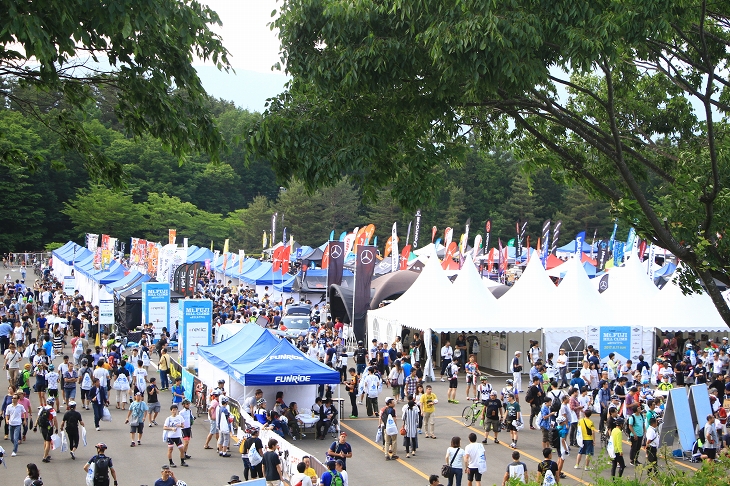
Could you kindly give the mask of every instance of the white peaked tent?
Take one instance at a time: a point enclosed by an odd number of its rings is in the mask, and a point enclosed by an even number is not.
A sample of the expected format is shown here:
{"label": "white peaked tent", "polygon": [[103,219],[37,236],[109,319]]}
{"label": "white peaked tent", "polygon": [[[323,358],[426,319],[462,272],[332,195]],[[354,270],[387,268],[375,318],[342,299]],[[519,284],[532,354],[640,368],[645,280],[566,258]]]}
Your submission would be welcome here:
{"label": "white peaked tent", "polygon": [[467,256],[458,276],[451,288],[451,297],[447,300],[450,308],[448,320],[443,320],[431,328],[435,331],[450,332],[473,331],[471,332],[491,331],[504,328],[504,324],[496,298],[483,284],[470,255]]}
{"label": "white peaked tent", "polygon": [[[392,343],[396,337],[401,335],[401,328],[406,327],[422,331],[424,343],[431,343],[431,329],[437,326],[444,318],[443,312],[438,312],[444,308],[443,302],[452,296],[451,289],[452,284],[446,276],[437,257],[432,253],[425,263],[422,271],[411,287],[400,297],[391,304],[379,309],[368,311],[368,340],[376,339],[380,342]],[[427,358],[425,369],[430,370],[431,361],[430,346],[426,346]]]}
{"label": "white peaked tent", "polygon": [[663,331],[681,332],[685,331],[694,332],[727,332],[728,327],[718,313],[708,293],[684,295],[674,279],[671,279],[659,292],[654,300],[652,325]]}
{"label": "white peaked tent", "polygon": [[[522,275],[515,283],[513,287],[498,300],[503,314],[514,312],[518,313],[520,321],[530,325],[530,330],[536,330],[543,327],[548,316],[552,314],[551,309],[554,308],[557,295],[557,288],[547,274],[539,258],[535,257],[530,259]],[[527,329],[516,329],[513,331],[527,331]]]}

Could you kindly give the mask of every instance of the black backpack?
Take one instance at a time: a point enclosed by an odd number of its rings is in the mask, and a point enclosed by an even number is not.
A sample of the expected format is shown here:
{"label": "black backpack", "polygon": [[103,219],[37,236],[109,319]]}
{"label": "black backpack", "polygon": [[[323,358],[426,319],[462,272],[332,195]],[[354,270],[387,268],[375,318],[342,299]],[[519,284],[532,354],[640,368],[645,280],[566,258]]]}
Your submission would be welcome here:
{"label": "black backpack", "polygon": [[47,408],[43,408],[40,413],[37,421],[37,425],[42,428],[50,428],[51,426],[50,419],[49,421],[50,412]]}
{"label": "black backpack", "polygon": [[105,456],[98,456],[94,464],[94,480],[104,480],[108,479],[108,474],[109,468],[110,458]]}
{"label": "black backpack", "polygon": [[555,393],[552,390],[549,394],[549,396],[553,399],[550,407],[550,411],[553,412],[557,413],[559,412],[562,405],[562,395],[559,391],[556,397]]}

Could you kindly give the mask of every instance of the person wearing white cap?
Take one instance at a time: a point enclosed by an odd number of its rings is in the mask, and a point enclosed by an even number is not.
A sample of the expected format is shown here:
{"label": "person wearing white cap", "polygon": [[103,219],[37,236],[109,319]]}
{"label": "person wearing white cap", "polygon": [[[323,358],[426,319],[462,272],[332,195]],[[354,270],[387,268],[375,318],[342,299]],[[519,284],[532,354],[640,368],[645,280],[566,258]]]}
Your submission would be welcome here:
{"label": "person wearing white cap", "polygon": [[61,425],[60,426],[60,430],[66,432],[68,439],[68,444],[71,457],[75,460],[75,452],[79,444],[79,425],[84,426],[84,423],[80,414],[76,409],[76,402],[72,400],[68,404],[68,409],[63,416]]}
{"label": "person wearing white cap", "polygon": [[515,351],[514,357],[511,364],[511,370],[513,373],[513,383],[514,389],[515,399],[518,399],[518,395],[522,389],[521,385],[522,371],[523,368],[520,362],[521,351]]}

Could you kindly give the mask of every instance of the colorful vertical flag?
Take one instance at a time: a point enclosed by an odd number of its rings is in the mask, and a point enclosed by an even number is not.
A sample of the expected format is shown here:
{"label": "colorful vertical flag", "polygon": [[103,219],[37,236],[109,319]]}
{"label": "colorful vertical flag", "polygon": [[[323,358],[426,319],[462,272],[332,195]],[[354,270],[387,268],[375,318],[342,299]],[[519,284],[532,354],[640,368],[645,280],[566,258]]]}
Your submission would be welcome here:
{"label": "colorful vertical flag", "polygon": [[451,227],[447,227],[444,231],[444,245],[447,249],[449,247],[453,237],[453,230]]}
{"label": "colorful vertical flag", "polygon": [[168,229],[168,234],[169,244],[175,244],[176,238],[176,229]]}
{"label": "colorful vertical flag", "polygon": [[617,218],[614,222],[613,230],[607,246],[609,250],[613,248],[618,225],[618,221]]}
{"label": "colorful vertical flag", "polygon": [[96,234],[87,233],[86,236],[87,249],[93,253],[95,252],[98,245],[98,240],[99,236],[100,235]]}
{"label": "colorful vertical flag", "polygon": [[224,243],[223,252],[224,258],[222,271],[224,275],[226,270],[228,258],[229,248],[229,239],[225,239]]}
{"label": "colorful vertical flag", "polygon": [[272,269],[274,273],[280,270],[282,265],[282,254],[285,246],[280,246],[274,250],[272,256]]}
{"label": "colorful vertical flag", "polygon": [[549,253],[549,240],[551,220],[547,219],[543,224],[542,233],[542,246],[538,245],[538,249],[541,253],[541,257],[542,263],[544,268],[546,268],[547,260]]}
{"label": "colorful vertical flag", "polygon": [[282,253],[282,274],[284,274],[288,273],[290,264],[291,250],[292,246],[291,245],[287,245],[284,249]]}
{"label": "colorful vertical flag", "polygon": [[409,258],[412,246],[408,244],[406,244],[403,249],[400,256],[400,270],[406,270],[407,268]]}
{"label": "colorful vertical flag", "polygon": [[479,234],[477,234],[474,239],[474,242],[472,252],[472,259],[476,262],[478,257],[481,249],[482,240],[482,236]]}
{"label": "colorful vertical flag", "polygon": [[327,244],[323,253],[323,256],[321,262],[321,268],[324,269],[328,269],[329,264],[330,248],[330,243],[334,240],[330,240]]}
{"label": "colorful vertical flag", "polygon": [[352,250],[353,246],[355,242],[356,235],[354,233],[350,233],[345,237],[344,241],[344,245],[343,250],[344,248],[345,253],[343,256],[343,260]]}
{"label": "colorful vertical flag", "polygon": [[456,242],[452,241],[447,246],[444,258],[442,262],[442,267],[444,270],[448,268],[452,261],[453,257],[457,250],[457,246]]}
{"label": "colorful vertical flag", "polygon": [[636,235],[635,229],[631,226],[630,228],[624,249],[624,254],[629,253],[632,251],[634,246]]}
{"label": "colorful vertical flag", "polygon": [[391,266],[391,272],[397,271],[400,267],[399,263],[399,259],[400,255],[398,249],[398,238],[397,233],[396,222],[394,222],[392,227],[391,234],[391,245],[392,249]]}
{"label": "colorful vertical flag", "polygon": [[560,230],[562,225],[562,221],[558,220],[553,227],[553,231],[552,244],[550,253],[554,255],[555,255],[556,251],[558,247],[558,242],[560,234]]}
{"label": "colorful vertical flag", "polygon": [[239,249],[239,267],[238,271],[239,275],[242,273],[243,267],[245,260],[245,252],[243,249]]}

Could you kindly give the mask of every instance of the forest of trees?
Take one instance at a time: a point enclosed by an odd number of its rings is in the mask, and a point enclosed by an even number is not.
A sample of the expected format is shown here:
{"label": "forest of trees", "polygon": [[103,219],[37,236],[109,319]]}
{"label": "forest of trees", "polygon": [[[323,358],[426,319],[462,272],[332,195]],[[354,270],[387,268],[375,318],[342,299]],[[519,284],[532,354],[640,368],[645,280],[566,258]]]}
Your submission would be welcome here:
{"label": "forest of trees", "polygon": [[[395,220],[402,239],[413,214],[403,212],[394,201],[387,186],[378,191],[376,201],[365,202],[358,187],[345,180],[334,187],[308,194],[299,182],[282,188],[267,160],[253,159],[247,165],[244,150],[236,141],[261,117],[221,100],[211,101],[216,120],[232,149],[215,165],[204,155],[187,157],[182,164],[154,138],[133,138],[124,133],[105,94],[101,92],[83,127],[102,143],[106,156],[123,167],[125,187],[118,191],[91,181],[80,156],[64,150],[56,134],[31,117],[23,116],[9,99],[0,99],[0,151],[20,148],[38,162],[27,167],[0,166],[0,186],[6,202],[0,216],[0,252],[38,250],[53,242],[82,241],[85,232],[109,234],[124,241],[134,236],[163,242],[169,228],[176,228],[178,236],[191,238],[189,243],[222,248],[224,238],[230,238],[230,249],[244,248],[250,255],[260,252],[263,231],[271,229],[271,215],[278,212],[277,239],[284,227],[300,244],[321,245],[333,229],[337,233],[370,223],[375,224],[381,250]],[[513,238],[516,220],[527,221],[533,245],[545,219],[563,219],[562,242],[566,242],[583,229],[591,237],[595,229],[599,238],[609,236],[613,223],[608,204],[591,199],[583,189],[556,183],[547,168],[532,173],[528,179],[507,148],[485,152],[474,148],[459,167],[448,168],[442,175],[443,187],[439,198],[432,206],[422,208],[421,245],[430,241],[430,228],[436,225],[441,236],[445,227],[452,226],[457,240],[468,218],[472,221],[471,237],[483,230],[486,219],[492,219],[492,243]],[[37,105],[48,114],[62,110],[51,93],[37,94]]]}

